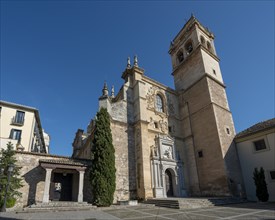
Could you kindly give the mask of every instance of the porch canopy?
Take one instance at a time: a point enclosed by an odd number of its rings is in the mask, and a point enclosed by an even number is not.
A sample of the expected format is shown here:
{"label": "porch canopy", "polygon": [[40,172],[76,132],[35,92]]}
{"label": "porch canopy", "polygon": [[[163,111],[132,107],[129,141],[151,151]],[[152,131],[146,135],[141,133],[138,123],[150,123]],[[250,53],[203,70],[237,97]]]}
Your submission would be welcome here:
{"label": "porch canopy", "polygon": [[85,171],[89,164],[86,160],[78,160],[71,158],[59,158],[57,159],[41,159],[39,160],[40,166],[44,168],[46,171],[45,182],[43,198],[43,203],[47,203],[49,202],[50,188],[52,173],[52,171],[56,169],[65,170],[76,170],[79,174],[78,187],[78,191],[77,202],[83,202],[83,193],[84,175]]}

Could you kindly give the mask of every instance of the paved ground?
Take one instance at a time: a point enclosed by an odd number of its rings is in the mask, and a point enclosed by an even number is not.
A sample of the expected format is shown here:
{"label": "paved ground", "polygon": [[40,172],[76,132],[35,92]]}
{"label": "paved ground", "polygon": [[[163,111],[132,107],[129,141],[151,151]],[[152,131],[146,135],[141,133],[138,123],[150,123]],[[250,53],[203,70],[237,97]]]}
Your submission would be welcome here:
{"label": "paved ground", "polygon": [[0,219],[12,220],[15,219],[56,219],[63,220],[61,219],[90,220],[113,220],[117,219],[132,220],[185,220],[200,220],[225,219],[252,220],[256,219],[267,220],[275,220],[275,203],[244,203],[246,204],[231,205],[215,207],[196,209],[183,210],[162,208],[151,206],[147,206],[143,205],[139,206],[126,207],[122,206],[116,206],[108,208],[86,211],[49,212],[37,213],[0,213]]}

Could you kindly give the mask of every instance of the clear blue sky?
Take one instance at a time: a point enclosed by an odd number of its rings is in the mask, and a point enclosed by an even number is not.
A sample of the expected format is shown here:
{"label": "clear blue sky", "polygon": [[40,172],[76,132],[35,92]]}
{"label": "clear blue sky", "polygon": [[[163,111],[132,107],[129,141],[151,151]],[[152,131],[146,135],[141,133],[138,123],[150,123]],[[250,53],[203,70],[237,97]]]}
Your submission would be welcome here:
{"label": "clear blue sky", "polygon": [[173,88],[173,79],[171,75],[171,62],[168,52],[170,42],[193,13],[203,25],[208,27],[215,35],[215,44],[218,55],[221,60],[220,64],[227,91],[230,108],[233,114],[236,130],[238,132],[260,121],[274,117],[274,1],[1,1],[1,99],[8,101],[35,107],[39,109],[42,125],[51,137],[50,149],[52,154],[71,155],[74,136],[77,129],[81,128],[85,129],[98,110],[98,98],[101,94],[104,79],[118,91],[123,82],[121,75],[126,65],[126,58],[137,54],[139,59],[139,66],[145,69],[145,74],[150,77]]}

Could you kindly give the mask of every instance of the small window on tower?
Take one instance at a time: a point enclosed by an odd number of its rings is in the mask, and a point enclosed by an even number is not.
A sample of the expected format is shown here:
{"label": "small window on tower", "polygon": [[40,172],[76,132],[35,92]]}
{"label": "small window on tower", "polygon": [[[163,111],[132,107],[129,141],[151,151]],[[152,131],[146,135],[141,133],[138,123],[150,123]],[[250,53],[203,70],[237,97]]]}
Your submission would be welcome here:
{"label": "small window on tower", "polygon": [[230,133],[230,129],[228,128],[226,128],[226,131],[229,136]]}
{"label": "small window on tower", "polygon": [[156,128],[158,128],[158,123],[156,122],[154,122],[154,128],[158,129]]}
{"label": "small window on tower", "polygon": [[193,50],[193,46],[191,41],[190,41],[185,44],[185,48],[187,52],[187,54],[190,54]]}
{"label": "small window on tower", "polygon": [[203,36],[200,37],[201,44],[205,46],[205,40]]}
{"label": "small window on tower", "polygon": [[172,132],[172,127],[170,126],[168,126],[168,131],[171,132]]}
{"label": "small window on tower", "polygon": [[201,150],[199,151],[198,152],[198,157],[201,158],[203,157],[203,151]]}
{"label": "small window on tower", "polygon": [[210,50],[211,52],[212,48],[210,42],[208,40],[207,45],[208,50]]}
{"label": "small window on tower", "polygon": [[177,54],[177,58],[179,63],[180,63],[184,60],[184,56],[182,50],[180,50]]}
{"label": "small window on tower", "polygon": [[213,74],[216,75],[216,72],[214,68],[213,70]]}

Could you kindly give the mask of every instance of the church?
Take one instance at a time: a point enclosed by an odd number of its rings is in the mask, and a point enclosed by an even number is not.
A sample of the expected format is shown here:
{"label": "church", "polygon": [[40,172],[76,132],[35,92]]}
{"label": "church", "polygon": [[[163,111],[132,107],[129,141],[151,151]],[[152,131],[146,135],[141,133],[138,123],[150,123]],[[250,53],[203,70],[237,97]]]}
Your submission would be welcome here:
{"label": "church", "polygon": [[[234,142],[235,132],[234,124],[228,103],[224,84],[214,43],[214,35],[192,15],[187,22],[171,42],[169,52],[172,62],[172,76],[174,80],[174,89],[168,87],[145,75],[144,70],[139,64],[136,56],[132,63],[128,57],[127,65],[121,77],[124,81],[118,93],[114,94],[114,89],[108,90],[106,83],[99,98],[99,108],[103,107],[107,109],[111,119],[111,129],[115,151],[116,181],[115,202],[120,200],[178,197],[215,196],[240,196],[244,190],[239,160]],[[73,143],[73,158],[90,159],[95,124],[92,119],[86,131],[78,128]]]}

